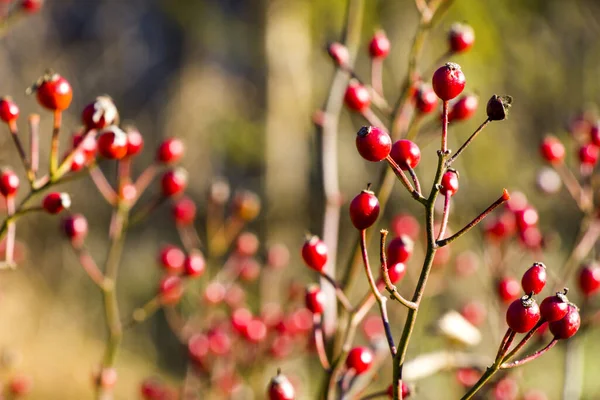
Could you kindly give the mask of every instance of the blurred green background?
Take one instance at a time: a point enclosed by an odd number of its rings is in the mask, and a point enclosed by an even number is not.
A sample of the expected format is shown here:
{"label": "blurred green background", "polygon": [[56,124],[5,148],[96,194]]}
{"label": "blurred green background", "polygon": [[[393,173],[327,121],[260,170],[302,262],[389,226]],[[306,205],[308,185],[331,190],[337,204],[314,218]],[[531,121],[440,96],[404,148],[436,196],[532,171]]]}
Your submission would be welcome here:
{"label": "blurred green background", "polygon": [[[144,135],[147,151],[134,163],[137,174],[152,160],[154,147],[166,136],[179,136],[187,145],[183,165],[191,172],[189,195],[202,207],[209,182],[216,176],[227,178],[233,187],[255,190],[265,199],[263,216],[252,228],[265,244],[283,240],[290,248],[293,260],[285,275],[306,282],[314,280],[297,255],[304,231],[321,232],[323,202],[311,114],[323,104],[334,69],[324,50],[326,42],[340,39],[346,1],[288,0],[49,0],[40,13],[17,22],[4,36],[0,50],[0,94],[12,95],[24,115],[33,112],[42,114],[42,132],[50,133],[52,120],[24,91],[49,66],[67,78],[74,88],[74,102],[65,116],[64,146],[68,143],[68,130],[77,128],[80,110],[100,93],[112,96],[124,120],[133,121]],[[542,164],[537,149],[542,135],[551,132],[566,140],[566,123],[583,108],[599,101],[600,27],[600,1],[528,0],[482,1],[456,0],[424,48],[424,65],[429,65],[446,50],[446,32],[454,21],[467,21],[476,31],[476,44],[469,53],[451,58],[460,64],[467,78],[467,89],[481,96],[480,106],[494,93],[514,96],[511,118],[488,127],[456,165],[461,172],[461,191],[455,200],[451,225],[456,229],[499,196],[503,187],[523,191],[540,211],[543,232],[557,231],[561,240],[544,260],[550,268],[559,268],[575,238],[581,215],[565,192],[552,196],[540,195],[535,188],[535,174]],[[52,217],[27,217],[18,224],[18,238],[26,245],[26,258],[16,273],[3,273],[0,283],[0,351],[19,354],[16,370],[34,378],[34,398],[90,398],[91,372],[102,355],[104,334],[100,297],[79,266],[68,245],[58,236],[58,221]],[[119,361],[118,398],[136,399],[140,379],[155,373],[175,382],[184,375],[185,354],[159,314],[127,334]],[[388,99],[394,102],[406,71],[407,55],[419,17],[413,2],[406,0],[367,1],[357,68],[359,76],[370,74],[366,46],[374,30],[384,28],[392,43],[392,54],[385,63],[384,86]],[[122,308],[129,311],[152,296],[159,274],[155,259],[159,244],[178,240],[167,209],[161,209],[151,223],[135,228],[128,238],[119,288]],[[342,111],[339,140],[341,190],[347,200],[377,176],[378,166],[364,162],[356,153],[353,135],[364,122],[358,116]],[[85,213],[92,227],[89,242],[93,254],[103,259],[109,212],[89,180],[70,184],[75,211]],[[523,369],[525,387],[543,387],[551,399],[560,398],[563,349],[556,349],[546,359]],[[443,309],[458,306],[465,297],[489,295],[490,288],[473,278],[449,283],[450,291],[430,303],[419,324],[420,330]],[[456,398],[460,392],[451,374],[441,374],[420,385],[419,399]],[[486,117],[482,108],[471,121],[451,127],[450,147],[456,148]],[[600,399],[600,383],[594,378],[600,366],[591,356],[585,381],[585,399]],[[344,207],[342,215],[340,266],[348,258],[353,233]],[[386,218],[400,211],[418,211],[405,193],[397,188]],[[445,346],[443,339],[416,337],[408,356]],[[2,136],[1,164],[19,165],[8,134]],[[472,233],[454,248],[480,250],[479,233]],[[422,165],[432,165],[436,146],[423,147]],[[491,357],[494,344],[487,337],[479,350]],[[431,168],[420,167],[418,173],[426,183],[431,181]],[[384,371],[374,387],[385,387],[390,371]],[[437,275],[438,283],[452,278],[451,268]],[[402,320],[396,307],[392,317],[399,333]],[[522,272],[531,260],[526,256],[513,270]],[[596,340],[587,340],[592,355],[600,351]],[[301,381],[312,376],[300,367]],[[598,330],[587,332],[587,339],[597,338]],[[576,151],[566,141],[569,157]],[[302,361],[302,366],[316,366],[314,361]],[[102,165],[111,177],[112,166]]]}

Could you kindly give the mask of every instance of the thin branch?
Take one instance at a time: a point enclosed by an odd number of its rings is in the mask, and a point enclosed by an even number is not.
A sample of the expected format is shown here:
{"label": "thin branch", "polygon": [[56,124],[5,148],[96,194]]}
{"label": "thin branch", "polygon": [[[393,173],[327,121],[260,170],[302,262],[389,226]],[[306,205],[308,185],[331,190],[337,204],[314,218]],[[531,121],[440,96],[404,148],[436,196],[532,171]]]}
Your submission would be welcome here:
{"label": "thin branch", "polygon": [[456,159],[466,148],[476,137],[491,121],[489,118],[483,122],[467,140],[463,144],[448,161],[447,164],[448,168]]}
{"label": "thin branch", "polygon": [[50,161],[49,172],[51,179],[55,176],[58,168],[59,146],[59,137],[62,120],[62,111],[58,110],[54,110],[54,120],[52,136],[51,142],[50,157]]}
{"label": "thin branch", "polygon": [[392,283],[390,278],[388,269],[385,249],[386,245],[386,239],[388,232],[387,230],[380,230],[380,253],[381,275],[385,284],[386,288],[390,294],[394,299],[398,301],[409,309],[416,309],[418,305],[415,303],[407,300],[398,292],[396,287]]}
{"label": "thin branch", "polygon": [[449,216],[450,205],[451,197],[450,195],[445,195],[444,198],[444,204],[443,211],[442,220],[440,228],[440,231],[438,232],[437,241],[440,241],[443,237],[445,233],[447,227]]}
{"label": "thin branch", "polygon": [[320,363],[325,370],[329,370],[331,366],[330,365],[326,351],[322,326],[322,318],[321,314],[313,314],[313,330],[315,345]]}
{"label": "thin branch", "polygon": [[511,363],[503,363],[500,367],[500,369],[508,369],[520,366],[532,361],[538,358],[545,353],[555,346],[559,339],[554,338],[547,346],[540,350],[520,360],[515,361]]}

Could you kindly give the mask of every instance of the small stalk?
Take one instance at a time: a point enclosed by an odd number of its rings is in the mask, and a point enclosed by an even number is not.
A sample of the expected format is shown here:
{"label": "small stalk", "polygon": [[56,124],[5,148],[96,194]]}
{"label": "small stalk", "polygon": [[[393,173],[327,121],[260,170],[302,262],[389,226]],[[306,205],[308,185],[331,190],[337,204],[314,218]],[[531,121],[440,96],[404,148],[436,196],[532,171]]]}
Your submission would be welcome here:
{"label": "small stalk", "polygon": [[522,359],[515,361],[511,363],[503,363],[500,367],[500,369],[508,369],[520,366],[530,362],[538,358],[555,346],[559,339],[554,338],[547,346],[540,350]]}
{"label": "small stalk", "polygon": [[447,167],[449,167],[456,159],[466,148],[476,137],[491,121],[489,118],[483,122],[467,140],[456,152],[448,161],[447,163]]}
{"label": "small stalk", "polygon": [[444,198],[444,204],[443,211],[442,220],[439,232],[438,233],[437,240],[438,242],[444,237],[448,222],[449,216],[451,197],[450,195],[445,195]]}
{"label": "small stalk", "polygon": [[324,338],[322,323],[322,316],[319,314],[313,314],[313,324],[314,328],[313,330],[315,345],[319,360],[322,366],[325,370],[329,370],[331,366],[326,352]]}
{"label": "small stalk", "polygon": [[31,159],[30,164],[30,168],[34,182],[39,166],[39,132],[40,116],[37,114],[31,114],[28,119],[29,126],[30,144],[30,155]]}
{"label": "small stalk", "polygon": [[58,168],[59,146],[59,137],[62,120],[62,111],[58,110],[54,110],[54,120],[51,144],[49,173],[52,180],[55,176]]}
{"label": "small stalk", "polygon": [[441,148],[442,152],[446,153],[448,150],[447,145],[448,123],[448,104],[449,104],[447,100],[445,100],[444,102],[443,100],[442,122]]}

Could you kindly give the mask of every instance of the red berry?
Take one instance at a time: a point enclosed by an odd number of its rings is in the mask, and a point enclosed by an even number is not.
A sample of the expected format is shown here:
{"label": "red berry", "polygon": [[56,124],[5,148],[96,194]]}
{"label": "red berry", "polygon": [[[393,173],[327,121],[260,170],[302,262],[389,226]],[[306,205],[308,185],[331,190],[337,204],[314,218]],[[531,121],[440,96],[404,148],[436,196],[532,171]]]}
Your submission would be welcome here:
{"label": "red berry", "polygon": [[207,336],[203,334],[194,334],[188,341],[188,354],[191,360],[195,362],[198,366],[202,366],[205,361],[209,351],[209,341]]}
{"label": "red berry", "polygon": [[452,107],[449,112],[448,117],[449,121],[463,121],[468,119],[472,117],[475,113],[478,107],[478,97],[474,95],[470,94],[465,94],[460,97],[456,103]]}
{"label": "red berry", "polygon": [[[407,397],[411,395],[411,390],[409,386],[403,381],[401,383],[402,399],[404,399],[409,398]],[[388,386],[387,393],[390,398],[393,398],[393,391],[394,387],[393,384],[392,384]]]}
{"label": "red berry", "polygon": [[42,203],[42,206],[45,211],[51,214],[57,214],[64,210],[69,208],[71,204],[70,196],[66,193],[52,192],[45,196]]}
{"label": "red berry", "polygon": [[493,400],[517,400],[519,392],[519,388],[517,382],[513,379],[506,377],[497,382],[494,388],[493,393]]}
{"label": "red berry", "polygon": [[50,110],[57,111],[65,111],[69,106],[72,99],[72,89],[68,81],[58,74],[50,74],[43,77],[40,83],[36,84],[35,88],[38,101],[42,106]]}
{"label": "red berry", "polygon": [[88,161],[87,157],[83,151],[74,151],[73,158],[72,156],[71,162],[71,166],[70,168],[71,172],[75,172],[79,171],[84,168]]}
{"label": "red berry", "polygon": [[248,324],[253,318],[252,313],[247,309],[242,307],[237,309],[232,312],[231,318],[231,322],[232,326],[237,333],[243,334]]}
{"label": "red berry", "polygon": [[475,326],[480,326],[486,320],[486,316],[487,312],[484,304],[478,301],[472,301],[465,304],[462,308],[460,312],[463,317],[468,321]]}
{"label": "red berry", "polygon": [[394,263],[390,267],[388,263],[388,275],[392,284],[396,283],[401,280],[404,276],[406,272],[406,267],[404,263],[400,262],[396,263]]}
{"label": "red berry", "polygon": [[104,157],[108,159],[116,159],[116,160],[124,158],[127,154],[128,150],[128,141],[127,134],[117,127],[116,126],[112,126],[98,137],[97,144],[99,153]]}
{"label": "red berry", "polygon": [[472,27],[468,25],[459,23],[456,23],[452,25],[448,35],[448,39],[450,51],[457,53],[465,52],[473,46],[475,38],[474,31]]}
{"label": "red berry", "polygon": [[212,353],[220,356],[225,355],[229,353],[231,349],[231,339],[229,335],[221,329],[217,328],[212,330],[208,333],[209,344],[209,348]]}
{"label": "red berry", "polygon": [[390,152],[390,156],[398,165],[401,169],[406,170],[410,168],[415,168],[419,164],[421,157],[421,153],[419,147],[413,142],[406,139],[402,139],[397,141],[393,144]]}
{"label": "red berry", "polygon": [[369,107],[371,102],[370,95],[368,89],[357,81],[355,80],[351,80],[346,90],[344,99],[346,105],[350,110],[358,112],[362,112],[366,111]]}
{"label": "red berry", "polygon": [[406,235],[414,240],[418,237],[420,230],[420,225],[418,220],[413,216],[409,214],[398,214],[393,218],[391,223],[392,229],[396,237],[397,236]]}
{"label": "red berry", "polygon": [[507,310],[506,319],[508,325],[514,332],[523,333],[530,331],[537,323],[540,319],[540,310],[534,298],[528,295],[516,300],[511,303]]}
{"label": "red berry", "polygon": [[257,318],[252,318],[247,324],[245,329],[243,333],[244,338],[252,343],[259,343],[263,341],[266,337],[268,332],[267,333],[267,328],[265,324],[261,319]]}
{"label": "red berry", "polygon": [[324,242],[320,240],[317,236],[312,236],[306,240],[302,248],[302,257],[307,266],[312,269],[318,272],[323,272],[328,256],[327,251],[327,247]]}
{"label": "red berry", "polygon": [[511,277],[503,277],[498,283],[497,288],[497,292],[500,298],[503,302],[508,303],[514,300],[519,296],[520,290],[520,286],[517,280]]}
{"label": "red berry", "polygon": [[188,174],[185,170],[181,168],[176,169],[165,172],[161,180],[161,187],[163,196],[168,197],[172,197],[184,191],[187,185]]}
{"label": "red berry", "polygon": [[528,294],[532,292],[535,294],[539,294],[543,289],[546,283],[547,276],[546,271],[546,266],[542,263],[535,262],[523,275],[521,283],[524,292]]}
{"label": "red berry", "polygon": [[373,225],[378,218],[380,209],[379,202],[374,193],[368,190],[364,190],[354,198],[350,204],[349,210],[350,212],[350,218],[354,226],[359,230],[363,230]]}
{"label": "red berry", "polygon": [[600,265],[594,262],[592,263],[584,264],[579,272],[578,281],[579,288],[583,295],[587,297],[591,296],[597,293],[600,289]]}
{"label": "red berry", "polygon": [[40,10],[41,9],[44,2],[44,0],[22,0],[21,7],[25,12],[30,13],[34,13]]}
{"label": "red berry", "polygon": [[274,377],[271,380],[268,387],[268,400],[294,400],[296,397],[295,390],[288,378],[283,375],[278,371],[278,374]]}
{"label": "red berry", "polygon": [[557,321],[549,323],[549,329],[556,339],[566,339],[571,337],[578,331],[581,322],[579,312],[576,306],[572,305],[569,305],[567,313],[563,318]]}
{"label": "red berry", "polygon": [[565,154],[565,149],[563,145],[559,139],[554,136],[549,135],[544,138],[540,146],[540,152],[542,156],[547,162],[552,163],[559,163],[563,161]]}
{"label": "red berry", "polygon": [[461,385],[466,388],[472,387],[480,378],[482,374],[480,371],[474,368],[470,368],[462,368],[458,369],[456,374],[456,378]]}
{"label": "red berry", "polygon": [[433,88],[437,96],[444,101],[450,100],[458,96],[463,91],[466,82],[465,77],[459,65],[454,63],[448,63],[434,71],[432,82]]}
{"label": "red berry", "polygon": [[349,369],[353,369],[357,375],[361,374],[367,371],[370,367],[373,361],[373,356],[372,351],[365,347],[355,347],[349,351],[346,361],[346,367]]}
{"label": "red berry", "polygon": [[398,263],[403,263],[407,261],[413,253],[414,243],[412,239],[405,235],[403,235],[393,239],[389,244],[386,251],[387,257],[387,261],[388,265],[392,265]]}
{"label": "red berry", "polygon": [[5,98],[0,99],[0,119],[8,124],[13,123],[18,119],[19,115],[19,108],[13,100],[7,97],[3,97]]}
{"label": "red berry", "polygon": [[196,205],[190,198],[186,197],[182,197],[173,204],[172,211],[173,218],[175,219],[176,224],[181,225],[187,225],[192,224],[194,220],[196,215]]}
{"label": "red berry", "polygon": [[593,144],[597,146],[600,146],[600,122],[597,121],[597,122],[592,125],[590,129],[590,139]]}
{"label": "red berry", "polygon": [[168,164],[177,162],[183,155],[184,151],[184,147],[183,143],[180,139],[176,138],[168,138],[163,141],[158,147],[156,156],[156,160],[161,163]]}
{"label": "red berry", "polygon": [[580,147],[579,152],[579,160],[582,165],[592,167],[597,163],[600,155],[600,149],[595,145],[590,143],[584,145]]}
{"label": "red berry", "polygon": [[205,260],[201,252],[197,251],[192,251],[185,259],[183,265],[185,275],[189,277],[195,278],[200,276],[204,273],[206,264]]}
{"label": "red berry", "polygon": [[369,44],[369,53],[371,58],[378,59],[383,59],[387,57],[390,51],[390,42],[386,35],[383,31],[379,31],[374,34]]}
{"label": "red berry", "polygon": [[135,156],[141,152],[144,146],[144,141],[143,137],[137,129],[131,128],[126,131],[127,139],[127,150],[126,155],[129,157]]}
{"label": "red berry", "polygon": [[567,314],[568,310],[569,302],[566,296],[567,289],[563,292],[558,292],[553,296],[549,296],[544,299],[540,305],[540,311],[541,317],[544,321],[551,322],[557,321],[563,318]]}
{"label": "red berry", "polygon": [[325,295],[321,290],[319,286],[315,285],[311,285],[306,288],[305,300],[306,308],[310,310],[313,314],[321,314],[323,311],[325,300],[326,300]]}
{"label": "red berry", "polygon": [[418,112],[422,114],[426,114],[430,113],[436,109],[438,99],[436,94],[430,86],[425,84],[421,84],[416,92],[414,96],[415,100],[415,106]]}
{"label": "red berry", "polygon": [[239,255],[243,256],[248,257],[254,256],[257,252],[259,248],[260,244],[258,237],[254,234],[250,232],[243,232],[237,237],[235,245],[235,252]]}
{"label": "red berry", "polygon": [[2,168],[0,171],[0,192],[4,197],[14,196],[18,190],[20,181],[18,177],[11,169],[7,168]]}
{"label": "red berry", "polygon": [[521,232],[536,226],[538,222],[539,218],[537,211],[534,207],[528,205],[522,209],[514,213],[517,227]]}
{"label": "red berry", "polygon": [[84,134],[75,133],[72,137],[73,149],[77,148],[85,154],[87,161],[89,161],[95,158],[98,148],[97,142],[95,137],[91,135],[86,135],[84,140]]}
{"label": "red berry", "polygon": [[459,188],[458,173],[454,170],[450,169],[443,174],[441,182],[440,193],[445,196],[453,196],[457,192]]}
{"label": "red berry", "polygon": [[187,259],[184,253],[179,247],[172,245],[166,245],[160,250],[159,257],[159,261],[162,267],[169,273],[180,273],[183,269],[184,261]]}
{"label": "red berry", "polygon": [[383,130],[379,128],[371,126],[364,126],[358,131],[356,139],[356,146],[359,153],[363,158],[369,161],[376,162],[384,160],[389,155],[392,145],[390,136]]}
{"label": "red berry", "polygon": [[87,105],[82,112],[82,121],[87,130],[95,129],[98,130],[103,129],[110,125],[117,124],[119,117],[117,109],[112,99],[108,96],[100,96],[95,99],[95,101]]}
{"label": "red berry", "polygon": [[183,288],[181,279],[176,275],[165,275],[161,280],[159,284],[159,293],[161,301],[164,304],[170,305],[175,304],[179,301],[183,294]]}
{"label": "red berry", "polygon": [[11,378],[8,384],[9,391],[15,398],[18,397],[24,396],[30,393],[33,383],[31,377],[24,375],[18,375]]}
{"label": "red berry", "polygon": [[347,48],[343,44],[336,42],[329,44],[327,50],[329,55],[334,61],[337,66],[342,66],[347,64],[349,60],[349,53]]}
{"label": "red berry", "polygon": [[79,214],[74,214],[68,216],[63,219],[62,227],[65,234],[70,240],[75,241],[83,241],[87,235],[88,231],[88,223],[86,219],[83,215]]}

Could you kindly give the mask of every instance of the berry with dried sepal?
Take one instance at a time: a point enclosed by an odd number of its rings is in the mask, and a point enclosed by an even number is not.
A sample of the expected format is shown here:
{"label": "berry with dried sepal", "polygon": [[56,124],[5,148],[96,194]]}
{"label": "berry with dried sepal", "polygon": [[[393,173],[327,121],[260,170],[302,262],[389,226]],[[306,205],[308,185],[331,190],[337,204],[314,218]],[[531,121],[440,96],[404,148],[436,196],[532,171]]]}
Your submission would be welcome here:
{"label": "berry with dried sepal", "polygon": [[369,44],[369,53],[372,59],[383,59],[387,57],[390,51],[391,44],[389,40],[384,31],[377,31],[373,36]]}
{"label": "berry with dried sepal", "polygon": [[567,314],[569,305],[570,304],[568,299],[566,296],[568,290],[566,287],[562,292],[558,292],[553,296],[549,296],[544,299],[540,305],[540,312],[542,320],[549,322],[554,322],[559,320],[563,318]]}
{"label": "berry with dried sepal", "polygon": [[367,371],[371,367],[374,358],[371,350],[365,347],[356,347],[351,349],[347,356],[346,361],[346,368],[354,370],[355,374],[359,375]]}
{"label": "berry with dried sepal", "polygon": [[388,133],[381,129],[373,126],[364,126],[357,132],[356,142],[356,146],[359,153],[362,157],[368,161],[377,162],[384,160],[389,155],[392,145],[391,139]]}
{"label": "berry with dried sepal", "polygon": [[543,289],[546,283],[547,278],[546,267],[543,263],[535,262],[523,275],[521,283],[524,293],[530,293],[539,294]]}
{"label": "berry with dried sepal", "polygon": [[4,167],[0,171],[0,192],[3,196],[7,197],[14,196],[17,192],[20,185],[20,181],[17,175],[9,168]]}
{"label": "berry with dried sepal", "polygon": [[302,248],[301,254],[304,261],[308,267],[318,272],[322,272],[326,264],[328,256],[327,251],[327,247],[324,242],[320,240],[318,236],[313,236],[307,238]]}
{"label": "berry with dried sepal", "polygon": [[578,308],[575,305],[569,304],[567,314],[561,319],[557,321],[549,323],[549,327],[550,331],[556,339],[567,339],[573,336],[579,329],[581,322],[580,316]]}
{"label": "berry with dried sepal", "polygon": [[278,371],[276,376],[272,378],[269,384],[268,389],[268,400],[294,400],[296,397],[295,390],[292,384],[287,377],[280,373],[282,371]]}
{"label": "berry with dried sepal", "polygon": [[349,83],[345,93],[344,100],[347,107],[351,110],[357,112],[363,112],[369,109],[371,101],[370,95],[368,89],[363,85],[359,82],[355,80],[351,80]]}
{"label": "berry with dried sepal", "polygon": [[472,94],[464,94],[453,104],[448,116],[449,121],[462,121],[466,120],[470,118],[474,115],[477,110],[479,101],[477,96]]}
{"label": "berry with dried sepal", "polygon": [[103,96],[98,96],[95,101],[89,104],[83,109],[82,116],[82,121],[87,130],[95,129],[98,130],[103,129],[111,125],[118,125],[119,121],[119,116],[118,111],[111,97],[105,95]]}
{"label": "berry with dried sepal", "polygon": [[459,65],[455,63],[447,63],[436,70],[433,75],[432,82],[433,89],[439,98],[444,101],[450,100],[458,96],[464,89],[466,81],[465,77]]}
{"label": "berry with dried sepal", "polygon": [[548,135],[543,140],[540,146],[540,152],[543,158],[548,162],[552,164],[559,163],[563,161],[565,156],[565,150],[564,146],[560,140],[554,136]]}
{"label": "berry with dried sepal", "polygon": [[39,79],[28,91],[29,93],[36,92],[38,102],[44,107],[53,111],[63,111],[67,109],[71,103],[73,94],[71,86],[67,80],[58,74],[54,73],[48,73]]}
{"label": "berry with dried sepal", "polygon": [[436,109],[438,98],[432,87],[426,84],[423,84],[419,86],[419,89],[414,93],[415,107],[418,112],[422,114],[426,114],[430,113]]}
{"label": "berry with dried sepal", "polygon": [[52,192],[45,196],[42,202],[42,206],[45,211],[50,214],[57,214],[64,210],[69,208],[71,204],[71,199],[68,193]]}
{"label": "berry with dried sepal", "polygon": [[160,163],[169,164],[174,163],[180,160],[183,155],[184,151],[184,144],[180,139],[176,138],[168,138],[163,141],[158,147],[156,157],[156,161]]}
{"label": "berry with dried sepal", "polygon": [[322,314],[324,308],[324,304],[326,299],[325,294],[321,290],[319,286],[315,285],[311,285],[307,287],[305,295],[305,302],[306,308],[310,310],[314,314]]}
{"label": "berry with dried sepal", "polygon": [[183,294],[183,287],[181,279],[176,275],[166,275],[160,281],[158,290],[161,302],[164,304],[171,305],[176,304],[181,298]]}
{"label": "berry with dried sepal", "polygon": [[506,321],[509,327],[514,331],[518,333],[524,333],[529,331],[537,324],[540,319],[540,309],[532,295],[531,294],[522,297],[512,302],[507,310],[506,317]]}
{"label": "berry with dried sepal", "polygon": [[88,223],[86,218],[81,214],[75,214],[67,216],[63,219],[62,225],[63,231],[67,237],[71,240],[80,242],[84,240],[88,233]]}
{"label": "berry with dried sepal", "polygon": [[186,258],[185,254],[179,247],[172,245],[166,245],[160,250],[158,258],[159,262],[166,272],[171,273],[180,273],[183,269],[183,265]]}
{"label": "berry with dried sepal", "polygon": [[405,235],[401,235],[401,236],[394,238],[389,244],[386,252],[388,265],[392,265],[398,263],[403,263],[407,261],[412,254],[414,247],[414,243],[412,239]]}
{"label": "berry with dried sepal", "polygon": [[595,262],[591,262],[583,265],[579,272],[578,279],[578,286],[580,290],[584,296],[589,297],[597,293],[600,289],[600,265]]}
{"label": "berry with dried sepal", "polygon": [[101,133],[97,140],[98,151],[104,158],[118,160],[123,158],[127,155],[128,149],[128,141],[127,134],[119,128],[115,126],[111,126]]}
{"label": "berry with dried sepal", "polygon": [[18,119],[20,111],[17,105],[11,98],[7,97],[0,98],[0,119],[8,124],[14,123]]}
{"label": "berry with dried sepal", "polygon": [[519,282],[515,279],[511,277],[504,277],[498,281],[497,288],[497,293],[501,300],[505,303],[511,302],[516,299],[519,295],[520,291],[520,287]]}
{"label": "berry with dried sepal", "polygon": [[420,149],[415,143],[406,139],[402,139],[395,142],[392,146],[390,153],[390,157],[397,163],[400,168],[407,171],[409,167],[414,169],[419,163],[421,158],[421,154]]}
{"label": "berry with dried sepal", "polygon": [[475,40],[475,36],[473,28],[469,25],[461,23],[454,23],[451,27],[448,36],[448,42],[450,51],[454,53],[460,53],[468,51],[473,45]]}
{"label": "berry with dried sepal", "polygon": [[380,208],[378,199],[373,192],[367,189],[363,191],[352,200],[349,207],[350,217],[351,220],[356,229],[361,230],[367,229],[375,223],[379,215]]}
{"label": "berry with dried sepal", "polygon": [[187,171],[182,168],[178,168],[176,169],[170,170],[164,173],[162,177],[161,182],[162,195],[166,197],[173,197],[183,192],[187,186],[188,176]]}
{"label": "berry with dried sepal", "polygon": [[443,174],[440,187],[440,193],[445,196],[453,196],[458,191],[459,187],[459,182],[458,178],[459,178],[458,172],[452,169],[449,169]]}
{"label": "berry with dried sepal", "polygon": [[182,197],[176,201],[173,205],[172,210],[172,215],[177,225],[188,225],[193,223],[196,215],[196,205],[190,198],[186,197]]}
{"label": "berry with dried sepal", "polygon": [[487,116],[490,121],[498,121],[506,119],[508,115],[510,108],[512,104],[512,96],[499,96],[494,94],[489,100],[487,104],[486,109]]}

